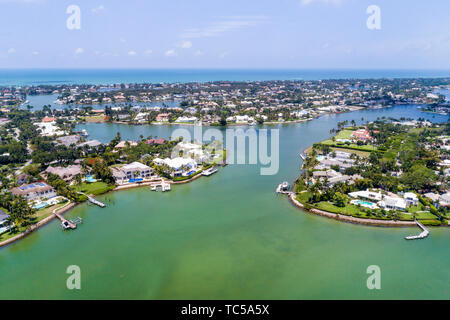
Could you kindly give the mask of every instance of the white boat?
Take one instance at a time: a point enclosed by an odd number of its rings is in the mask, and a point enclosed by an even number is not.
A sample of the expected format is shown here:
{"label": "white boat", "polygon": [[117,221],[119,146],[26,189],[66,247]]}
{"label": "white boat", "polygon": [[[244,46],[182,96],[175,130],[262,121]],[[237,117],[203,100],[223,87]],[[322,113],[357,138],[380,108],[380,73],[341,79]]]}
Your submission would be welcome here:
{"label": "white boat", "polygon": [[202,173],[203,176],[209,176],[217,172],[219,170],[215,167],[210,167],[212,168],[207,169],[204,171]]}

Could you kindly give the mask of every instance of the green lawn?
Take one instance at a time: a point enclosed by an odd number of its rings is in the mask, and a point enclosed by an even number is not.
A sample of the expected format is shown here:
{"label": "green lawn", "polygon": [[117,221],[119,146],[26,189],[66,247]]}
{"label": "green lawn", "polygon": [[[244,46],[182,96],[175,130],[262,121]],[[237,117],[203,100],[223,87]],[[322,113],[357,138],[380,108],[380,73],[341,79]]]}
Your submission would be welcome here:
{"label": "green lawn", "polygon": [[354,131],[354,130],[345,129],[338,132],[338,134],[334,137],[337,139],[349,139],[353,138],[351,136]]}
{"label": "green lawn", "polygon": [[348,152],[349,153],[355,154],[360,157],[363,158],[367,158],[370,156],[370,152],[357,150],[348,149],[342,148],[332,147],[331,150],[334,151]]}
{"label": "green lawn", "polygon": [[[30,221],[30,224],[35,224],[51,215],[55,209],[63,206],[68,202],[63,202],[65,203],[59,203],[49,207],[43,208],[39,210],[37,210]],[[13,230],[16,232],[11,233],[7,232],[0,234],[0,242],[2,242],[19,234],[22,232],[26,231],[26,230],[29,226],[29,225],[25,227],[20,227]]]}
{"label": "green lawn", "polygon": [[322,210],[335,213],[347,215],[358,217],[365,217],[366,213],[360,212],[360,209],[356,206],[352,204],[348,204],[344,207],[338,207],[331,203],[329,202],[324,201],[314,204],[314,208],[315,207]]}
{"label": "green lawn", "polygon": [[115,188],[114,187],[113,185],[109,185],[105,182],[97,181],[98,182],[88,183],[84,182],[81,184],[72,186],[72,187],[75,191],[82,192],[88,194],[97,195],[105,193]]}
{"label": "green lawn", "polygon": [[[363,218],[384,219],[391,220],[391,218],[383,216],[377,215],[375,212],[369,215],[365,212],[361,211],[362,208],[352,204],[348,204],[344,207],[338,207],[331,203],[326,201],[322,201],[317,203],[309,205],[312,207],[325,211],[340,214]],[[412,212],[416,212],[416,218],[419,220],[436,220],[436,216],[427,211],[421,212],[419,206],[411,208]],[[302,192],[297,195],[297,200],[304,204],[306,204],[310,194],[309,192]],[[403,213],[399,213],[399,220],[409,221],[413,221],[413,214]]]}

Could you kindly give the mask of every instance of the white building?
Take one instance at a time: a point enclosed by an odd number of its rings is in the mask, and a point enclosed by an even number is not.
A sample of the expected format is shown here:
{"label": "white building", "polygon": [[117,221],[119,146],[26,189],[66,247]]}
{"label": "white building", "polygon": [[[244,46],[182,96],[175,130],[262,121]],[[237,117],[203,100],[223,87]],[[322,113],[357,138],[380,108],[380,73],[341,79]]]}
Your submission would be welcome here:
{"label": "white building", "polygon": [[174,170],[178,171],[179,170],[184,166],[190,169],[196,170],[197,169],[197,165],[196,161],[190,158],[186,158],[178,157],[173,159],[167,158],[164,159],[156,158],[152,161],[158,165],[160,165],[165,164]]}
{"label": "white building", "polygon": [[38,127],[38,128],[41,132],[41,135],[46,136],[52,136],[56,135],[57,136],[63,135],[66,133],[62,130],[60,130],[60,128],[56,126],[56,122],[52,121],[54,122],[38,122],[33,124]]}
{"label": "white building", "polygon": [[184,116],[182,116],[178,118],[174,121],[177,123],[192,123],[196,121],[197,121],[197,117],[194,116],[190,117]]}
{"label": "white building", "polygon": [[417,195],[411,192],[405,192],[403,196],[406,202],[407,206],[414,206],[418,205],[418,200],[419,202]]}
{"label": "white building", "polygon": [[379,192],[374,192],[367,190],[363,191],[361,191],[353,192],[349,193],[348,195],[353,198],[358,198],[375,201],[381,201],[383,198],[382,194]]}
{"label": "white building", "polygon": [[386,196],[385,196],[383,200],[378,202],[378,205],[382,208],[386,210],[397,210],[406,211],[407,205],[406,201],[405,200],[401,198],[397,198]]}
{"label": "white building", "polygon": [[153,169],[139,162],[133,162],[123,166],[119,168],[111,168],[112,173],[116,183],[120,185],[129,182],[134,182],[129,180],[140,179],[146,179],[151,178],[154,171]]}
{"label": "white building", "polygon": [[44,182],[37,182],[30,184],[25,184],[11,189],[11,193],[15,196],[22,196],[28,201],[35,200],[39,200],[40,198],[44,198],[48,199],[57,196],[56,192],[55,192],[54,188]]}

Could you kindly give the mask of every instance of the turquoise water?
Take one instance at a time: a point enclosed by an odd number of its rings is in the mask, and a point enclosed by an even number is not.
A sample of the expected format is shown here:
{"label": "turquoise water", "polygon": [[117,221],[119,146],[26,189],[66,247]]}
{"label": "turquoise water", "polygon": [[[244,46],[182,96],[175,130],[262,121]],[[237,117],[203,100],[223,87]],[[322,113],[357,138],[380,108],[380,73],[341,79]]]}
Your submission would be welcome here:
{"label": "turquoise water", "polygon": [[85,180],[87,182],[91,183],[92,182],[96,182],[97,180],[92,176],[87,176]]}
{"label": "turquoise water", "polygon": [[224,80],[237,81],[280,80],[304,80],[365,78],[403,78],[426,77],[450,77],[450,70],[408,70],[382,69],[372,70],[338,69],[314,69],[296,70],[270,69],[266,70],[254,69],[0,69],[0,86],[18,85],[59,84],[103,84],[126,83],[141,83],[148,82],[155,83],[164,82],[168,83],[179,82],[203,82]]}
{"label": "turquoise water", "polygon": [[324,156],[322,155],[320,155],[315,158],[319,161],[322,161],[324,158]]}
{"label": "turquoise water", "polygon": [[374,206],[374,203],[366,201],[358,200],[356,201],[355,202],[355,203],[363,205]]}

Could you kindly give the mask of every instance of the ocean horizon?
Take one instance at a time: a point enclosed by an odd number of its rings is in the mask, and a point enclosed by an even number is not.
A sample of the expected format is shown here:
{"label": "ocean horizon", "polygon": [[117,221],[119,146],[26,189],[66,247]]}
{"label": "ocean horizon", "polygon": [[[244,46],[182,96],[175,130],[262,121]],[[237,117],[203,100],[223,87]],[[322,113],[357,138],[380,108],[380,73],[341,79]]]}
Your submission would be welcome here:
{"label": "ocean horizon", "polygon": [[104,84],[127,83],[178,83],[224,81],[260,81],[283,80],[318,80],[341,79],[369,79],[392,78],[435,78],[450,77],[450,70],[420,69],[49,69],[27,69],[0,69],[0,86],[21,86],[44,85],[77,84]]}

